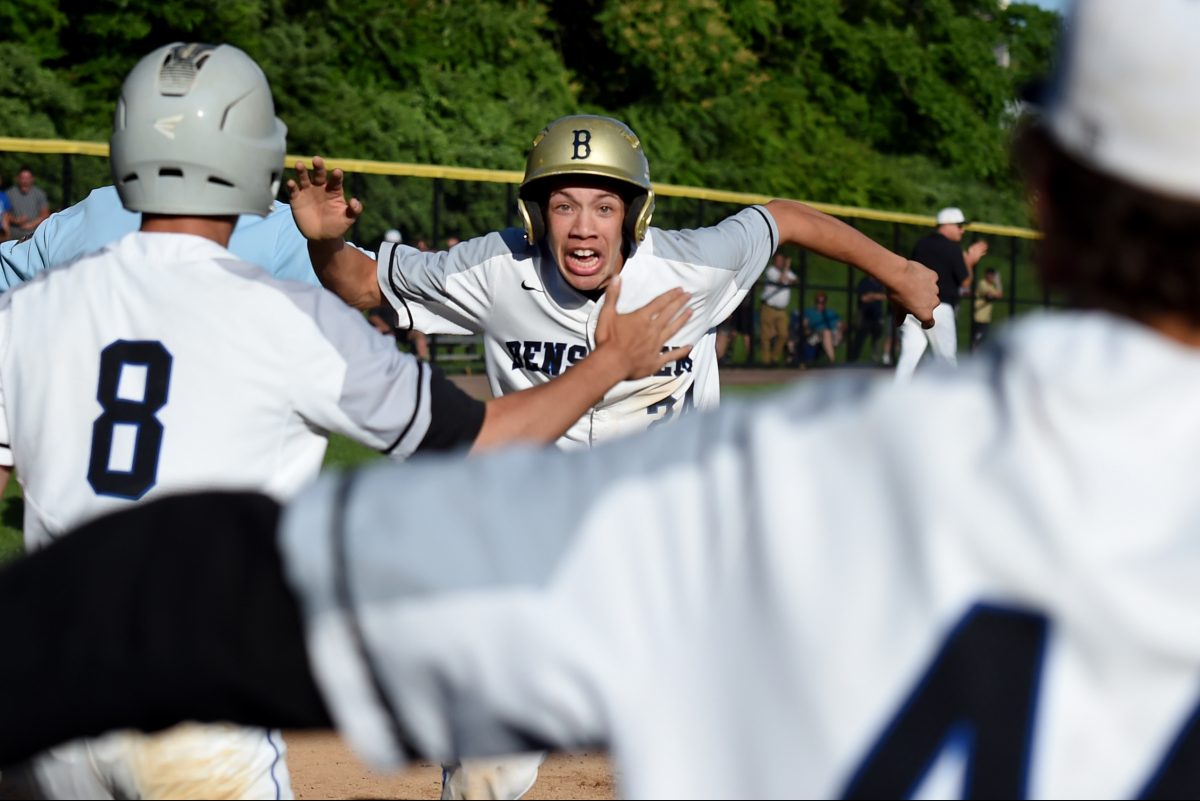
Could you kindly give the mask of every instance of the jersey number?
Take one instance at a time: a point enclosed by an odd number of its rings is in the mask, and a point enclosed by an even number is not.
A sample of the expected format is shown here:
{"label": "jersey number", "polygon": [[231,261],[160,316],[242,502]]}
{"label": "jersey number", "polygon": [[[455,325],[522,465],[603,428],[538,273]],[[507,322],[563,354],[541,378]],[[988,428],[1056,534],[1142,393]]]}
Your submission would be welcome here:
{"label": "jersey number", "polygon": [[[166,403],[172,363],[171,355],[160,342],[117,340],[101,351],[97,399],[104,412],[94,421],[87,480],[96,494],[134,500],[139,499],[155,485],[164,429],[156,414]],[[114,440],[119,440],[122,447],[114,454]],[[114,456],[121,462],[114,466]]]}
{"label": "jersey number", "polygon": [[[648,429],[665,423],[672,419],[676,413],[675,407],[678,402],[677,398],[669,395],[662,400],[647,407],[647,414],[655,415],[662,411],[664,412],[661,417],[649,424]],[[687,414],[694,410],[693,386],[689,386],[679,410],[680,416]]]}
{"label": "jersey number", "polygon": [[[1048,627],[1044,615],[977,604],[957,624],[920,680],[851,778],[842,795],[847,798],[912,798],[945,747],[962,747],[967,762],[960,798],[1004,797],[1025,798],[1040,680]],[[1175,797],[1200,798],[1200,709],[1191,714],[1162,763],[1144,782],[1139,798]]]}

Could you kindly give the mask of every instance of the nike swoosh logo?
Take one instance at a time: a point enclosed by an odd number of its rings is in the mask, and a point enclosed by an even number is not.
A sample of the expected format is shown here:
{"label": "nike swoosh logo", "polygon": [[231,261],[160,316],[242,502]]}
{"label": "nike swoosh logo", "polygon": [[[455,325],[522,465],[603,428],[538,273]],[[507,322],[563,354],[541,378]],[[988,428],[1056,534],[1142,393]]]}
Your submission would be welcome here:
{"label": "nike swoosh logo", "polygon": [[528,291],[543,292],[544,290],[536,287],[530,286],[523,280],[521,284],[521,288]]}

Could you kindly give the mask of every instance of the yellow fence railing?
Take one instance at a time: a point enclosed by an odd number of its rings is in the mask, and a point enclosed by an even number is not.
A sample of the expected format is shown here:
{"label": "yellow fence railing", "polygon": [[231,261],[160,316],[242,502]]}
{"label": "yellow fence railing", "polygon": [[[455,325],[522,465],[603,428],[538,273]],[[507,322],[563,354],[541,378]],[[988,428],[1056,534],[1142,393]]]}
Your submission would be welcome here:
{"label": "yellow fence railing", "polygon": [[[520,171],[454,167],[331,157],[325,159],[328,166],[354,173],[483,182],[517,184],[523,178]],[[78,155],[108,157],[108,143],[0,137],[0,152]],[[833,216],[929,227],[935,226],[935,218],[930,216],[838,205],[805,200],[807,205]],[[773,196],[766,195],[659,183],[652,184],[656,193],[661,195],[746,205],[768,202]],[[1038,239],[1041,235],[1032,229],[973,221],[967,228],[972,232],[1024,239]],[[300,160],[311,167],[309,157],[288,155],[285,163],[290,166]]]}

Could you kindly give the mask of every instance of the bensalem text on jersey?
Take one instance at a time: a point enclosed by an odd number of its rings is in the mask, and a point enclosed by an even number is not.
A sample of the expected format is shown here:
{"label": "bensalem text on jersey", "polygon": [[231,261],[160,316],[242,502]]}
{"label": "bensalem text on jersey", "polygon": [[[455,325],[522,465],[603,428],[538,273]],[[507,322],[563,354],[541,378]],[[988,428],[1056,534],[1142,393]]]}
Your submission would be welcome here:
{"label": "bensalem text on jersey", "polygon": [[[416,754],[429,758],[541,747],[611,747],[624,796],[636,798],[1025,797],[1193,797],[1200,755],[1200,571],[1199,416],[1200,356],[1134,323],[1093,312],[1027,320],[959,372],[935,370],[906,387],[858,376],[808,383],[776,399],[736,405],[582,453],[511,452],[471,463],[380,466],[348,479],[323,478],[285,511],[282,542],[287,573],[305,611],[309,653],[330,713],[360,753],[391,767]],[[537,512],[520,518],[480,512],[511,506],[514,488],[536,488]],[[349,586],[359,601],[349,608],[337,588]]]}
{"label": "bensalem text on jersey", "polygon": [[[386,301],[396,310],[399,325],[430,333],[483,333],[486,365],[492,392],[498,396],[547,382],[582,359],[595,347],[595,328],[604,297],[593,300],[577,292],[563,279],[552,259],[539,247],[528,245],[521,229],[510,229],[465,241],[446,252],[425,253],[403,245],[383,244],[378,255],[378,279]],[[665,291],[679,286],[691,293],[693,316],[667,347],[694,346],[690,356],[668,365],[653,377],[618,384],[559,440],[560,447],[580,447],[677,418],[692,408],[712,408],[720,401],[714,327],[737,307],[772,256],[779,239],[776,223],[766,208],[754,205],[709,228],[676,232],[652,228],[624,265],[618,311],[624,313],[638,309]]]}

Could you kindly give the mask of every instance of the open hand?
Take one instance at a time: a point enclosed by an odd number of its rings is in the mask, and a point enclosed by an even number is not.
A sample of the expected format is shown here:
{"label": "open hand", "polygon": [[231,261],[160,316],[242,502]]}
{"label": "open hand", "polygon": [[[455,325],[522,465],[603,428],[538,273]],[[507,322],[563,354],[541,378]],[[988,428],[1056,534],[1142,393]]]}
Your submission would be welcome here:
{"label": "open hand", "polygon": [[327,170],[322,158],[315,155],[311,174],[301,161],[295,164],[296,178],[288,180],[287,185],[294,219],[301,233],[309,240],[329,240],[342,238],[362,212],[363,206],[357,198],[346,199],[344,193],[344,178],[342,169]]}
{"label": "open hand", "polygon": [[988,253],[988,243],[984,240],[980,240],[971,244],[967,249],[967,260],[969,264],[974,265]]}
{"label": "open hand", "polygon": [[597,349],[604,348],[618,349],[628,371],[623,380],[633,380],[655,374],[667,364],[687,356],[691,351],[691,345],[664,351],[663,347],[686,323],[692,315],[692,309],[685,306],[693,296],[680,288],[668,290],[639,309],[625,314],[617,314],[616,307],[620,292],[621,279],[619,275],[610,282],[597,322],[596,333]]}

